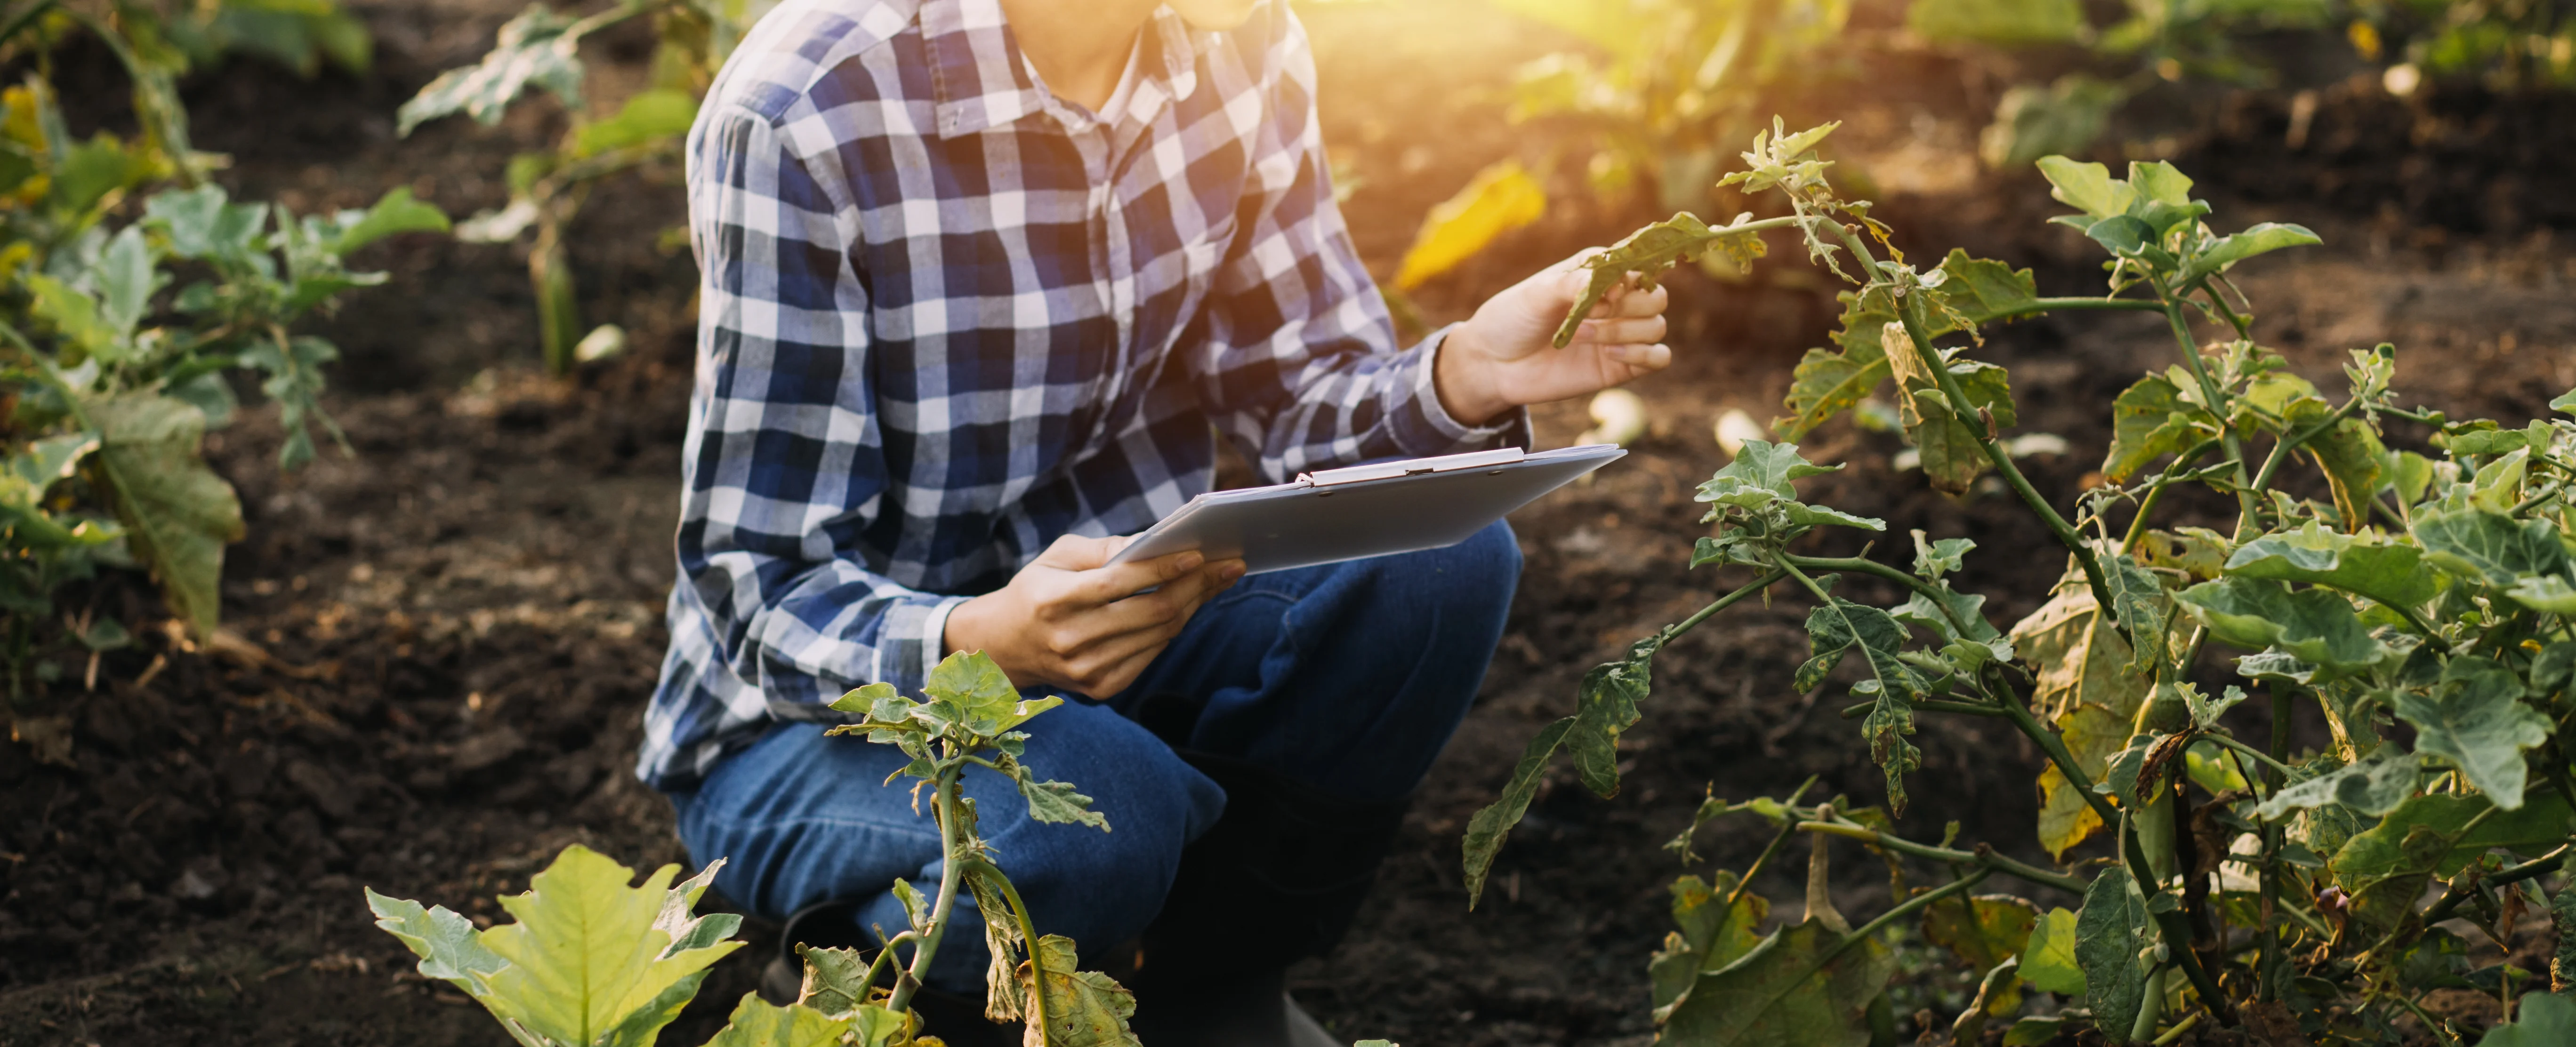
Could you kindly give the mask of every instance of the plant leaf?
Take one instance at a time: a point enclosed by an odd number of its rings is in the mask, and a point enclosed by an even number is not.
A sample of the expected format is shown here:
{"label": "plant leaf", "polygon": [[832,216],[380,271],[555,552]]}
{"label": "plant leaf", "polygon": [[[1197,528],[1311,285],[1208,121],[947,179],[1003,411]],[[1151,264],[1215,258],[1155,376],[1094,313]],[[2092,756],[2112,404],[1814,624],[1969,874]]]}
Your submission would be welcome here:
{"label": "plant leaf", "polygon": [[1091,798],[1078,792],[1072,784],[1060,781],[1038,781],[1023,768],[1017,776],[1020,790],[1028,805],[1030,817],[1041,822],[1085,825],[1106,832],[1111,828],[1105,815],[1089,809]]}
{"label": "plant leaf", "polygon": [[2122,483],[2158,458],[2183,452],[2219,434],[2215,419],[2204,409],[2183,399],[2179,388],[2166,376],[2151,373],[2120,393],[2113,402],[2114,436],[2102,469],[2106,479]]}
{"label": "plant leaf", "polygon": [[1510,829],[1521,820],[1546,772],[1548,762],[1576,722],[1576,717],[1566,717],[1546,726],[1527,746],[1512,775],[1496,801],[1474,814],[1462,840],[1464,886],[1469,890],[1471,911],[1479,899],[1492,863]]}
{"label": "plant leaf", "polygon": [[442,906],[424,909],[418,902],[387,897],[369,889],[364,892],[370,908],[378,918],[375,925],[403,942],[420,960],[417,969],[421,975],[450,983],[480,1001],[488,995],[483,979],[507,966],[509,962],[483,945],[478,931],[468,919]]}
{"label": "plant leaf", "polygon": [[1714,247],[1742,257],[1758,257],[1762,252],[1759,233],[1732,233],[1712,229],[1695,216],[1683,211],[1665,221],[1645,226],[1582,264],[1591,274],[1587,287],[1556,332],[1552,343],[1559,349],[1567,347],[1585,317],[1630,273],[1640,274],[1643,287],[1652,288],[1662,273]]}
{"label": "plant leaf", "polygon": [[2329,586],[2399,607],[2418,608],[2435,595],[2435,579],[2415,546],[2368,536],[2346,535],[2326,529],[2313,519],[2299,530],[2265,535],[2241,546],[2226,562],[2224,569],[2228,575],[2288,582],[2301,582]]}
{"label": "plant leaf", "polygon": [[415,199],[408,187],[399,187],[390,191],[374,205],[364,211],[344,212],[333,221],[324,249],[332,255],[345,255],[389,236],[413,232],[448,232],[452,228],[448,216],[437,206]]}
{"label": "plant leaf", "polygon": [[2243,259],[2289,247],[2321,244],[2322,240],[2313,232],[2300,225],[2268,222],[2255,225],[2240,233],[2219,237],[2186,264],[2179,274],[2178,283],[2186,286],[2225,269]]}
{"label": "plant leaf", "polygon": [[726,1026],[707,1042],[706,1047],[835,1047],[849,1030],[852,1022],[800,1004],[778,1007],[761,1000],[756,991],[743,995]]}
{"label": "plant leaf", "polygon": [[796,951],[804,963],[797,1004],[829,1016],[847,1016],[865,1003],[868,993],[864,980],[872,962],[867,954],[857,949],[843,948],[818,948],[798,943]]}
{"label": "plant leaf", "polygon": [[440,74],[399,109],[397,135],[406,137],[420,124],[462,111],[486,126],[496,125],[506,109],[532,84],[553,93],[567,110],[580,110],[583,69],[578,54],[579,39],[567,32],[578,20],[558,15],[544,3],[536,3],[501,27],[495,46],[477,65],[455,68]]}
{"label": "plant leaf", "polygon": [[2373,818],[2388,813],[2413,794],[2420,771],[2411,756],[2394,756],[2384,749],[2365,760],[2286,785],[2255,808],[2256,817],[2269,821],[2293,811],[2338,804]]}
{"label": "plant leaf", "polygon": [[2519,1016],[2511,1023],[2491,1028],[2479,1042],[2478,1047],[2553,1047],[2576,1042],[2576,1000],[2548,993],[2532,992],[2519,996]]}
{"label": "plant leaf", "polygon": [[673,953],[674,937],[657,927],[677,865],[663,866],[637,887],[629,887],[634,871],[576,844],[531,880],[529,892],[500,899],[517,921],[482,933],[483,944],[510,964],[484,979],[493,1013],[533,1034],[567,1044],[650,1044],[661,1027],[676,1017],[711,963],[742,945],[734,940]]}
{"label": "plant leaf", "polygon": [[1723,969],[1700,975],[1663,1021],[1659,1041],[1708,1047],[1858,1047],[1870,1042],[1865,1013],[1895,972],[1896,962],[1887,945],[1873,938],[1844,945],[1844,936],[1813,919],[1775,932]]}
{"label": "plant leaf", "polygon": [[1786,440],[1798,440],[1828,419],[1854,407],[1892,373],[1883,346],[1883,326],[1898,319],[1883,290],[1863,293],[1842,292],[1841,326],[1836,336],[1839,350],[1809,349],[1797,368],[1784,406],[1790,413],[1773,421],[1772,428]]}
{"label": "plant leaf", "polygon": [[2377,664],[2392,653],[2386,644],[2371,636],[2345,598],[2329,590],[2313,588],[2293,592],[2283,583],[2233,576],[2187,588],[2175,595],[2194,618],[2210,628],[2212,635],[2229,644],[2257,651],[2276,647],[2333,675],[2349,675]]}
{"label": "plant leaf", "polygon": [[[1135,1012],[1134,995],[1104,973],[1080,970],[1075,942],[1061,935],[1045,935],[1036,943],[1034,955],[1044,961],[1045,976],[1034,987],[1045,1003],[1047,1023],[1043,1039],[1050,1047],[1139,1047],[1127,1021]],[[1031,968],[1024,962],[1021,976],[1024,987],[1031,981]]]}
{"label": "plant leaf", "polygon": [[2522,806],[2527,767],[2521,751],[2547,742],[2553,724],[2547,716],[2520,701],[2525,687],[2519,675],[2501,663],[2484,657],[2460,656],[2450,659],[2431,697],[2408,691],[2395,691],[2391,704],[2398,717],[2417,727],[2416,751],[2447,758],[2501,809],[2510,811]]}
{"label": "plant leaf", "polygon": [[1971,898],[1955,897],[1936,903],[1924,910],[1923,933],[1926,941],[1949,949],[1962,964],[1982,974],[2018,954],[2031,937],[2041,913],[2031,902],[2009,895],[1982,895]]}
{"label": "plant leaf", "polygon": [[2151,961],[2140,956],[2155,934],[2145,901],[2126,868],[2115,866],[2104,871],[2088,889],[2077,919],[2075,954],[2084,975],[2087,1001],[2097,1026],[2107,1036],[2125,1039],[2143,1002]]}
{"label": "plant leaf", "polygon": [[629,97],[616,115],[607,120],[583,125],[575,132],[572,155],[576,159],[588,158],[618,149],[645,145],[660,139],[674,143],[688,131],[698,112],[699,101],[688,92],[668,89],[648,89]]}
{"label": "plant leaf", "polygon": [[2076,958],[2077,914],[2062,908],[2051,910],[2034,922],[2029,938],[2020,953],[2019,975],[2023,982],[2040,990],[2068,996],[2083,996],[2087,988],[2084,973]]}
{"label": "plant leaf", "polygon": [[2538,520],[2517,521],[2502,514],[2477,509],[2425,514],[2415,520],[2412,530],[2435,565],[2467,579],[2505,588],[2524,577],[2565,574],[2568,556],[2549,522]]}
{"label": "plant leaf", "polygon": [[223,546],[245,535],[239,501],[231,486],[206,466],[199,454],[205,415],[191,404],[157,394],[137,393],[89,403],[84,411],[101,436],[98,458],[111,486],[115,511],[126,527],[135,556],[151,567],[171,608],[202,637],[211,636],[218,623]]}
{"label": "plant leaf", "polygon": [[[2097,163],[2080,163],[2061,156],[2049,156],[2037,160],[2037,166],[2052,185],[2052,197],[2097,219],[2125,214],[2136,198],[2134,189],[2126,183],[2111,179],[2107,166]],[[2117,1035],[2125,1035],[2128,1030],[2122,1029]]]}
{"label": "plant leaf", "polygon": [[1795,444],[1748,440],[1735,459],[1696,489],[1695,501],[1752,509],[1780,501],[1796,501],[1797,495],[1792,480],[1839,471],[1842,466],[1815,466],[1801,456]]}
{"label": "plant leaf", "polygon": [[1812,610],[1806,624],[1813,656],[1797,671],[1795,685],[1800,692],[1815,689],[1852,648],[1862,650],[1872,678],[1853,688],[1853,694],[1874,702],[1863,722],[1863,733],[1870,743],[1873,760],[1885,770],[1891,810],[1901,816],[1909,802],[1902,777],[1920,766],[1920,751],[1904,737],[1914,733],[1912,699],[1926,692],[1927,686],[1919,674],[1898,657],[1907,639],[1905,628],[1883,611],[1836,597]]}
{"label": "plant leaf", "polygon": [[1668,1019],[1673,1008],[1684,999],[1701,976],[1721,970],[1761,943],[1757,928],[1768,917],[1768,900],[1746,889],[1729,907],[1723,901],[1737,890],[1739,882],[1734,874],[1720,869],[1713,885],[1695,876],[1684,876],[1671,885],[1673,918],[1680,930],[1667,934],[1663,949],[1655,953],[1650,963],[1655,1017],[1659,1023]]}
{"label": "plant leaf", "polygon": [[1401,263],[1392,285],[1399,291],[1410,292],[1480,252],[1505,233],[1543,218],[1547,203],[1546,192],[1517,160],[1506,159],[1481,169],[1459,192],[1431,209]]}

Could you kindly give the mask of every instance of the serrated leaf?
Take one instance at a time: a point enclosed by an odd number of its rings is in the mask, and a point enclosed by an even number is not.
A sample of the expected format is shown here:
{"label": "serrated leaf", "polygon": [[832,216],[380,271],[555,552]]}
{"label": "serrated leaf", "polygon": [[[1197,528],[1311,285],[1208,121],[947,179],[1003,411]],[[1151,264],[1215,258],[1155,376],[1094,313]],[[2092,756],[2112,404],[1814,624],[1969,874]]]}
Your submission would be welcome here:
{"label": "serrated leaf", "polygon": [[933,668],[924,684],[924,692],[934,705],[943,704],[954,709],[954,723],[979,738],[994,738],[1037,715],[1062,704],[1062,698],[1023,699],[1004,671],[980,650],[954,652]]}
{"label": "serrated leaf", "polygon": [[2333,532],[2312,519],[2299,530],[2265,535],[2241,546],[2226,562],[2224,569],[2228,575],[2267,580],[2325,585],[2399,607],[2416,608],[2430,600],[2436,591],[2435,579],[2415,546],[2374,536],[2356,536]]}
{"label": "serrated leaf", "polygon": [[2362,761],[2285,785],[2255,808],[2255,816],[2265,820],[2275,819],[2291,812],[2337,804],[2373,818],[2388,813],[2413,794],[2420,773],[2413,757],[2392,754],[2384,749]]}
{"label": "serrated leaf", "polygon": [[492,928],[481,936],[484,945],[509,965],[483,979],[490,993],[485,999],[496,1015],[532,1034],[566,1044],[648,1044],[685,1004],[714,961],[743,944],[729,941],[677,952],[667,951],[675,939],[656,926],[678,865],[666,865],[632,888],[633,870],[576,844],[533,878],[529,892],[501,898],[501,904],[518,922]]}
{"label": "serrated leaf", "polygon": [[2077,913],[2058,907],[2049,911],[2034,922],[2031,932],[2020,953],[2019,976],[2024,983],[2041,990],[2068,996],[2083,996],[2087,990],[2084,973],[2076,958]]}
{"label": "serrated leaf", "polygon": [[2335,676],[2357,673],[2381,662],[2392,652],[2387,645],[2372,636],[2345,598],[2329,590],[2315,588],[2293,591],[2283,583],[2233,576],[2193,586],[2175,595],[2192,617],[2209,627],[2212,636],[2239,647],[2256,650],[2276,647]]}
{"label": "serrated leaf", "polygon": [[2421,514],[2411,530],[2423,545],[2430,560],[2443,569],[2461,577],[2503,588],[2524,577],[2565,574],[2568,556],[2549,522],[2537,520],[2518,521],[2498,513],[2474,510]]}
{"label": "serrated leaf", "polygon": [[[2325,431],[2309,438],[2302,448],[2326,476],[2338,511],[2347,529],[2357,530],[2369,522],[2369,501],[2387,482],[2388,455],[2375,430],[2363,419],[2344,419]],[[2303,399],[2294,402],[2285,418],[2296,431],[2304,431],[2332,413],[2321,400]]]}
{"label": "serrated leaf", "polygon": [[1863,733],[1870,743],[1872,758],[1885,772],[1891,809],[1901,816],[1909,802],[1902,776],[1920,766],[1920,751],[1905,737],[1914,733],[1912,699],[1926,692],[1927,686],[1919,674],[1898,657],[1907,640],[1905,629],[1884,611],[1836,597],[1811,611],[1806,624],[1813,656],[1797,671],[1796,684],[1801,691],[1813,689],[1854,647],[1860,650],[1871,673],[1872,688],[1856,687],[1853,694],[1871,699],[1873,707],[1863,721]]}
{"label": "serrated leaf", "polygon": [[800,1004],[778,1007],[763,1001],[756,991],[742,996],[725,1027],[706,1043],[706,1047],[834,1047],[850,1030],[851,1022]]}
{"label": "serrated leaf", "polygon": [[2183,399],[2177,386],[2165,376],[2151,374],[2125,389],[2113,402],[2114,436],[2103,466],[2104,476],[2114,482],[2124,482],[2158,458],[2181,453],[2219,434],[2215,420],[2207,411]]}
{"label": "serrated leaf", "polygon": [[1870,1041],[1865,1014],[1895,973],[1895,959],[1886,945],[1873,937],[1845,946],[1844,936],[1812,918],[1800,924],[1780,929],[1723,969],[1701,975],[1663,1021],[1660,1041],[1702,1047],[1860,1047]]}
{"label": "serrated leaf", "polygon": [[869,994],[865,979],[871,967],[872,958],[862,950],[846,948],[818,948],[799,943],[794,949],[803,962],[797,1004],[828,1016],[847,1016],[865,1003]]}
{"label": "serrated leaf", "polygon": [[1106,832],[1111,828],[1105,815],[1089,809],[1091,798],[1078,792],[1072,784],[1060,781],[1039,781],[1024,771],[1017,776],[1020,790],[1028,805],[1030,817],[1040,822],[1085,825]]}
{"label": "serrated leaf", "polygon": [[1565,742],[1585,787],[1604,798],[1614,797],[1619,787],[1617,744],[1623,732],[1642,718],[1637,706],[1647,697],[1651,686],[1652,643],[1634,644],[1627,660],[1600,664],[1587,671],[1579,686],[1578,710]]}
{"label": "serrated leaf", "polygon": [[1792,480],[1839,471],[1842,466],[1815,466],[1800,455],[1796,444],[1749,440],[1734,459],[1697,488],[1694,501],[1754,509],[1779,501],[1797,501],[1797,493]]}
{"label": "serrated leaf", "polygon": [[1567,347],[1585,317],[1632,272],[1640,275],[1643,286],[1651,288],[1664,272],[1716,246],[1752,256],[1760,255],[1758,233],[1733,233],[1712,229],[1695,216],[1683,211],[1664,221],[1642,228],[1582,263],[1591,274],[1584,290],[1553,337],[1555,348]]}
{"label": "serrated leaf", "polygon": [[2183,267],[2178,277],[2179,284],[2187,285],[2220,272],[2243,259],[2290,247],[2322,244],[2322,239],[2301,225],[2265,222],[2255,225],[2240,233],[2219,237]]}
{"label": "serrated leaf", "polygon": [[2466,778],[2505,811],[2522,806],[2527,770],[2522,751],[2546,742],[2553,728],[2550,718],[2520,701],[2525,689],[2520,676],[2501,663],[2484,657],[2461,656],[2450,659],[2431,697],[2404,690],[2394,693],[2391,704],[2398,717],[2417,727],[2416,751],[2443,757],[2459,767]]}
{"label": "serrated leaf", "polygon": [[1431,209],[1399,266],[1392,286],[1408,293],[1487,248],[1497,237],[1543,218],[1547,202],[1545,191],[1517,160],[1506,159],[1480,170],[1461,191]]}
{"label": "serrated leaf", "polygon": [[205,416],[193,405],[157,394],[137,393],[89,403],[83,408],[102,439],[97,459],[109,481],[115,511],[125,526],[133,553],[153,570],[170,607],[202,636],[211,636],[219,621],[221,571],[224,545],[244,536],[239,500],[230,485],[208,468],[199,454]]}
{"label": "serrated leaf", "polygon": [[474,925],[466,918],[442,906],[425,908],[415,901],[390,898],[368,889],[364,892],[370,908],[378,918],[375,925],[403,942],[420,960],[416,968],[421,975],[447,982],[479,1000],[489,995],[482,979],[501,970],[509,962],[484,946]]}
{"label": "serrated leaf", "polygon": [[2149,676],[2166,661],[2165,638],[2166,624],[2171,612],[2171,600],[2159,580],[2126,554],[2117,554],[2100,559],[2116,619],[2127,627],[2133,650],[2128,666],[2130,672]]}
{"label": "serrated leaf", "polygon": [[1734,873],[1719,870],[1714,885],[1694,876],[1684,876],[1671,885],[1673,918],[1680,930],[1667,934],[1663,949],[1654,954],[1649,969],[1655,1018],[1659,1023],[1668,1019],[1673,1008],[1685,998],[1700,976],[1721,970],[1761,943],[1757,928],[1767,917],[1770,903],[1747,889],[1729,907],[1724,900],[1737,890],[1739,882]]}
{"label": "serrated leaf", "polygon": [[1548,763],[1577,719],[1569,716],[1547,726],[1529,743],[1497,800],[1474,814],[1462,839],[1464,884],[1470,895],[1471,911],[1479,899],[1493,860],[1511,828],[1521,820],[1545,775]]}
{"label": "serrated leaf", "polygon": [[[1134,996],[1105,973],[1079,970],[1079,957],[1073,940],[1059,935],[1045,935],[1036,944],[1033,956],[1043,961],[1044,975],[1032,988],[1042,994],[1046,1015],[1044,1042],[1052,1047],[1139,1047],[1127,1021],[1135,1012]],[[1033,973],[1029,964],[1022,964],[1022,986],[1030,987]]]}
{"label": "serrated leaf", "polygon": [[1785,405],[1790,414],[1774,420],[1771,427],[1786,440],[1799,440],[1826,420],[1856,406],[1892,373],[1883,346],[1883,326],[1898,319],[1883,290],[1863,293],[1844,292],[1839,296],[1843,306],[1837,340],[1839,350],[1809,349],[1795,371]]}
{"label": "serrated leaf", "polygon": [[2107,1036],[2125,1039],[2144,1000],[2147,978],[2153,962],[2140,955],[2155,936],[2145,899],[2124,866],[2106,869],[2089,888],[2077,917],[2075,953],[2086,983],[2086,999],[2097,1027]]}
{"label": "serrated leaf", "polygon": [[1946,319],[1953,317],[1977,324],[2024,311],[2038,298],[2035,277],[2031,269],[2016,270],[2004,262],[1972,257],[1963,250],[1954,248],[1935,271],[1943,281],[1930,291],[1945,322],[1927,325],[1927,334],[1936,337],[1956,327]]}

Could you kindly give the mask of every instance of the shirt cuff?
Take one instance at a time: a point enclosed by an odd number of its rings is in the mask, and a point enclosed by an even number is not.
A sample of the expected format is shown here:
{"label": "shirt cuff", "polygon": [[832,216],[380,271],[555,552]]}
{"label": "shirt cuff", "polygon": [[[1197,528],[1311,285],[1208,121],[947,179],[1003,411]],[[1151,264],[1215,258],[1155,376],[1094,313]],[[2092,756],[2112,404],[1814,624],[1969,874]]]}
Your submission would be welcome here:
{"label": "shirt cuff", "polygon": [[944,637],[945,625],[954,609],[970,598],[961,596],[944,598],[927,610],[919,633],[917,678],[926,681],[931,670],[945,658],[946,652]]}
{"label": "shirt cuff", "polygon": [[1441,403],[1436,386],[1437,356],[1458,325],[1452,324],[1435,331],[1417,347],[1413,374],[1405,397],[1394,413],[1395,437],[1406,454],[1418,457],[1507,446],[1532,447],[1531,428],[1526,408],[1515,408],[1489,424],[1472,427],[1455,419]]}

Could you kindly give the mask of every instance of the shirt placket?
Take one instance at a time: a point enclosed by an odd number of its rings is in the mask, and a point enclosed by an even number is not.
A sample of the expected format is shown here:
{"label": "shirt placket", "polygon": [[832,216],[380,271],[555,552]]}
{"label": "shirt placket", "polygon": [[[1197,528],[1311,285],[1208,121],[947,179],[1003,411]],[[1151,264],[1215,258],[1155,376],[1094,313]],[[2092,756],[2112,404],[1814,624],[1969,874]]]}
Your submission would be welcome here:
{"label": "shirt placket", "polygon": [[1065,114],[1059,116],[1083,161],[1088,188],[1087,199],[1088,222],[1096,272],[1094,291],[1106,305],[1116,333],[1100,404],[1104,419],[1114,412],[1113,406],[1124,393],[1134,356],[1136,278],[1133,272],[1133,247],[1113,173],[1115,159],[1107,128],[1102,122],[1079,115]]}

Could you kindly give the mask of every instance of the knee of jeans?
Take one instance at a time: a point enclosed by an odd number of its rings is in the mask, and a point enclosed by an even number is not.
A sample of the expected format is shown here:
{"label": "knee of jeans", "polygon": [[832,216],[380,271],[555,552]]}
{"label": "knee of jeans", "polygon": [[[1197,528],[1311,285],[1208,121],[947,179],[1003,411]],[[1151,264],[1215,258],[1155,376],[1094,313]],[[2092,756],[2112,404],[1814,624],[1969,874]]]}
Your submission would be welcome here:
{"label": "knee of jeans", "polygon": [[1033,739],[1028,764],[1040,778],[1065,781],[1092,798],[1091,809],[1106,818],[1111,832],[1084,825],[1017,820],[993,839],[1001,865],[1042,923],[1060,926],[1086,947],[1108,948],[1139,932],[1161,906],[1185,846],[1212,825],[1225,806],[1222,789],[1137,728],[1139,738],[1126,745],[1048,746]]}
{"label": "knee of jeans", "polygon": [[1516,537],[1507,522],[1497,520],[1460,543],[1426,554],[1429,560],[1419,568],[1442,578],[1439,589],[1449,606],[1468,614],[1484,613],[1499,621],[1505,615],[1516,588],[1524,560]]}

